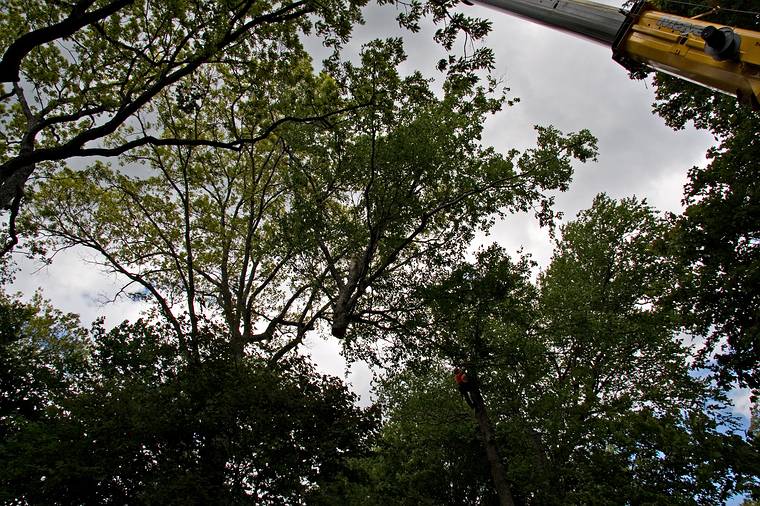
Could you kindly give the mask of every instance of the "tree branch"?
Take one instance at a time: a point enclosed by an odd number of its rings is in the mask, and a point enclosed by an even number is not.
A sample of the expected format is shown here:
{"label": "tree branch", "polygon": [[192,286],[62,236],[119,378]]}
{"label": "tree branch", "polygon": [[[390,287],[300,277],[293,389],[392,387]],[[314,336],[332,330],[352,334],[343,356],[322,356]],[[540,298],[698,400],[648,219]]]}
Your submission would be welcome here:
{"label": "tree branch", "polygon": [[18,240],[16,226],[16,219],[19,212],[21,200],[22,200],[23,192],[19,189],[17,191],[10,208],[10,212],[8,228],[8,233],[9,237],[5,244],[0,252],[0,258],[8,253],[18,244]]}
{"label": "tree branch", "polygon": [[[78,134],[67,142],[54,147],[33,150],[10,159],[0,165],[0,206],[8,206],[12,197],[5,185],[20,169],[32,167],[38,162],[64,159],[74,156],[115,156],[135,147],[148,144],[163,145],[206,145],[220,147],[230,143],[215,143],[211,141],[198,144],[190,140],[169,142],[151,137],[129,142],[122,146],[111,149],[100,148],[84,149],[85,144],[113,133],[131,116],[148,103],[164,89],[191,74],[207,61],[214,54],[233,43],[245,33],[255,27],[266,23],[285,22],[296,19],[313,11],[313,7],[302,1],[286,5],[274,12],[255,17],[235,30],[230,29],[224,35],[177,68],[170,67],[164,70],[156,81],[133,100],[124,102],[113,116],[102,124]],[[284,118],[275,122],[259,137],[247,141],[256,142],[265,138],[276,128],[285,121],[298,120],[291,118]],[[130,0],[119,0],[93,13],[101,12],[109,7],[119,6],[128,4]],[[27,54],[28,50],[17,54],[19,65],[21,58]],[[237,14],[236,19],[242,18],[242,12]],[[50,40],[63,36],[59,34]],[[314,119],[301,119],[306,122]]]}
{"label": "tree branch", "polygon": [[106,18],[134,1],[135,0],[117,0],[91,12],[85,12],[94,3],[94,0],[80,0],[73,8],[70,15],[60,22],[43,28],[26,33],[11,43],[0,61],[0,82],[18,82],[20,78],[20,68],[23,58],[35,48],[58,39],[68,37],[85,26]]}

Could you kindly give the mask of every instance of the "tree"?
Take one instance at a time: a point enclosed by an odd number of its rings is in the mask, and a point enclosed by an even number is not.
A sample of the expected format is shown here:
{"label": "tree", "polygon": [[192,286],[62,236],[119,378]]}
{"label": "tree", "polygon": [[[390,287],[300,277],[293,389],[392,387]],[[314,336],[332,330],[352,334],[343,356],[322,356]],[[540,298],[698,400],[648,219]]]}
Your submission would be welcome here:
{"label": "tree", "polygon": [[[0,83],[10,83],[10,91],[0,86],[2,123],[0,167],[0,208],[8,212],[8,235],[0,253],[7,254],[18,242],[15,220],[20,208],[25,184],[36,170],[65,167],[72,157],[114,157],[142,146],[208,146],[236,150],[267,135],[288,121],[322,121],[324,114],[291,115],[284,113],[259,118],[253,131],[237,131],[234,119],[221,126],[217,136],[183,138],[166,136],[150,127],[157,98],[166,93],[175,95],[183,102],[193,102],[203,90],[195,86],[194,77],[201,70],[213,73],[219,65],[230,66],[257,84],[255,93],[265,97],[275,85],[268,74],[269,70],[300,64],[293,54],[302,51],[300,37],[308,33],[321,38],[326,46],[336,49],[347,40],[354,24],[362,21],[360,9],[367,0],[269,2],[247,0],[233,4],[218,1],[154,3],[131,0],[82,0],[72,4],[48,3],[31,7],[22,2],[9,2],[0,14],[4,29],[0,36]],[[481,47],[461,57],[450,52],[459,33],[464,33],[470,41],[482,38],[490,30],[487,22],[449,12],[456,0],[407,4],[398,17],[400,25],[418,32],[421,18],[427,16],[441,25],[434,38],[450,53],[437,67],[452,74],[467,74],[489,60],[490,51]],[[240,111],[236,106],[228,112],[233,119]]]}
{"label": "tree", "polygon": [[[218,117],[242,101],[252,101],[238,121],[241,129],[272,108],[311,109],[317,104],[336,104],[344,111],[322,124],[292,122],[239,153],[222,152],[207,147],[149,148],[126,160],[146,162],[158,174],[153,177],[129,177],[99,164],[81,172],[64,171],[39,186],[29,227],[49,240],[50,248],[84,245],[100,254],[105,266],[126,276],[147,297],[153,300],[180,340],[182,352],[198,361],[195,321],[204,314],[223,317],[237,358],[246,353],[263,354],[273,363],[300,345],[307,332],[328,321],[335,336],[345,337],[349,323],[376,324],[394,309],[382,306],[414,270],[420,272],[461,253],[476,230],[488,228],[493,214],[538,207],[540,216],[548,221],[552,216],[547,189],[567,189],[573,156],[583,160],[594,155],[594,140],[587,131],[565,137],[552,128],[539,128],[539,146],[519,156],[513,151],[506,157],[478,144],[484,116],[500,108],[507,99],[457,73],[446,81],[444,98],[436,98],[418,72],[402,79],[396,68],[405,58],[399,39],[369,44],[362,54],[362,65],[333,65],[331,75],[312,76],[308,60],[303,61],[298,74],[289,66],[283,93],[257,104],[258,96],[228,94],[227,87],[208,94],[187,112],[170,97],[157,108],[168,137],[198,135],[214,130]],[[191,332],[184,333],[178,317],[187,309]],[[341,107],[353,103],[368,104],[360,108]]]}
{"label": "tree", "polygon": [[680,217],[674,218],[671,252],[683,265],[682,279],[674,296],[689,317],[687,321],[698,334],[707,336],[706,358],[711,350],[716,353],[717,371],[724,385],[735,384],[756,388],[760,387],[760,374],[757,357],[760,350],[760,294],[757,289],[759,279],[760,251],[757,245],[760,238],[757,176],[756,157],[759,153],[760,118],[747,119],[755,125],[744,126],[722,142],[721,146],[710,151],[711,163],[706,170],[692,169],[689,182],[685,189],[685,211]]}
{"label": "tree", "polygon": [[55,412],[60,398],[76,390],[77,383],[87,378],[87,360],[91,349],[86,332],[81,329],[77,315],[60,313],[36,293],[30,303],[25,303],[14,297],[0,292],[0,390],[4,394],[0,398],[0,434],[4,439],[24,428],[26,424],[33,423]]}
{"label": "tree", "polygon": [[[421,363],[449,362],[451,349],[469,352],[476,368],[515,503],[556,504],[606,504],[655,502],[713,504],[757,487],[758,453],[754,442],[739,435],[735,419],[725,413],[729,401],[706,379],[692,376],[689,349],[678,339],[679,315],[659,301],[676,273],[662,255],[662,241],[668,224],[644,204],[633,199],[616,202],[602,195],[595,199],[593,207],[563,227],[550,266],[539,275],[537,290],[530,286],[528,270],[495,249],[454,270],[449,285],[436,281],[431,315],[450,315],[422,321],[432,331],[424,335],[429,346],[406,354],[410,371],[391,375],[383,391],[404,405],[415,406],[429,395],[430,385],[449,383],[449,397],[457,398],[453,384],[440,367],[420,368]],[[447,403],[441,400],[414,411],[396,410],[387,427],[407,432],[393,436],[411,445],[426,441],[415,434],[426,431],[452,438],[449,444],[458,445],[456,437],[435,429],[426,421],[452,419]],[[433,463],[409,461],[413,473],[439,472]],[[483,486],[484,478],[458,469],[460,479]],[[415,382],[402,379],[415,371],[423,377]],[[462,287],[448,295],[440,286]]]}
{"label": "tree", "polygon": [[[494,432],[494,428],[481,392],[483,374],[479,374],[483,366],[496,359],[506,359],[514,349],[500,350],[498,345],[508,343],[511,335],[527,331],[526,325],[529,321],[532,287],[527,281],[529,262],[524,257],[519,265],[514,265],[504,251],[496,247],[492,247],[479,253],[475,265],[464,265],[454,270],[448,279],[424,292],[423,296],[432,310],[431,326],[436,329],[436,342],[444,357],[455,364],[458,359],[467,365],[473,408],[493,480],[501,505],[513,505],[514,501],[507,479]],[[498,324],[506,323],[510,328]]]}
{"label": "tree", "polygon": [[[546,341],[551,364],[550,383],[542,387],[554,405],[543,432],[546,441],[563,441],[559,448],[549,451],[549,461],[563,471],[551,479],[570,502],[582,502],[591,497],[626,497],[634,503],[668,495],[673,500],[713,504],[752,482],[752,471],[746,483],[742,459],[732,457],[748,445],[736,434],[722,435],[717,430],[721,423],[736,428],[720,411],[727,400],[707,382],[691,376],[689,349],[675,336],[679,326],[678,315],[661,302],[675,272],[659,253],[666,226],[645,204],[629,198],[616,203],[603,195],[596,198],[593,207],[564,227],[549,269],[540,276],[541,334]],[[582,484],[594,466],[611,474],[604,477],[605,488],[596,483]],[[534,393],[539,399],[547,395]]]}
{"label": "tree", "polygon": [[[352,323],[357,327],[348,343],[370,360],[373,337],[397,326],[408,307],[404,297],[441,268],[460,258],[477,231],[486,231],[496,217],[505,217],[514,212],[533,210],[542,224],[552,223],[554,216],[548,190],[567,190],[572,173],[572,160],[587,161],[596,155],[595,139],[586,131],[565,135],[551,127],[538,127],[537,147],[521,154],[513,150],[505,156],[479,143],[484,116],[501,108],[506,99],[489,97],[490,89],[477,88],[462,79],[447,80],[441,101],[422,94],[415,75],[409,83],[421,102],[402,102],[380,116],[373,109],[363,109],[355,145],[337,165],[331,162],[331,154],[342,150],[329,142],[323,152],[297,164],[293,174],[301,178],[298,200],[304,221],[311,229],[330,272],[326,287],[332,298],[332,334],[343,339]],[[329,187],[342,192],[319,193],[319,183],[308,176],[318,170],[327,174]],[[326,214],[337,206],[344,210],[333,217]],[[337,235],[325,236],[328,230],[339,231]],[[357,338],[366,340],[364,350]]]}
{"label": "tree", "polygon": [[[727,386],[734,384],[756,388],[760,386],[760,375],[757,358],[760,350],[760,295],[758,291],[760,266],[758,198],[760,194],[756,161],[760,155],[760,115],[728,97],[658,73],[655,79],[657,98],[655,109],[671,127],[679,129],[692,120],[697,127],[709,130],[716,137],[716,146],[708,151],[709,164],[703,168],[691,168],[683,200],[686,209],[682,215],[673,218],[674,229],[670,239],[673,257],[682,264],[682,273],[674,297],[687,317],[685,323],[697,334],[707,336],[703,362],[708,365],[715,353],[715,368],[723,384]],[[754,1],[734,0],[723,4],[704,19],[755,30],[760,29],[760,20],[747,13],[757,9]],[[697,2],[687,6],[683,3],[662,1],[660,8],[689,16],[707,12],[712,6],[711,2]]]}
{"label": "tree", "polygon": [[360,481],[353,484],[354,494],[350,495],[349,504],[368,504],[485,505],[498,504],[498,498],[491,479],[489,465],[484,458],[477,425],[468,407],[456,396],[452,395],[452,379],[447,367],[430,366],[423,372],[421,368],[393,370],[381,384],[378,401],[385,421],[380,434],[370,453],[353,464],[366,473],[365,483]]}
{"label": "tree", "polygon": [[[313,291],[308,284],[295,286],[293,298],[280,292],[303,250],[290,235],[284,183],[283,142],[273,136],[235,151],[196,146],[168,148],[152,146],[124,158],[126,163],[145,163],[154,173],[147,177],[131,177],[100,162],[85,170],[59,172],[36,192],[38,212],[34,226],[42,236],[57,237],[60,246],[84,245],[98,252],[105,266],[130,280],[123,290],[155,302],[163,318],[167,318],[180,341],[182,353],[198,362],[198,320],[210,312],[224,316],[236,357],[241,358],[246,346],[258,343],[270,346],[293,304],[305,291],[307,300]],[[206,76],[204,93],[196,102],[176,104],[170,96],[158,101],[159,118],[166,124],[166,137],[195,137],[213,134],[237,106],[250,112],[235,119],[238,130],[252,130],[261,116],[274,115],[285,109],[305,108],[319,98],[324,102],[333,97],[314,97],[314,93],[334,91],[326,78],[319,82],[312,73],[309,59],[302,53],[304,59],[296,69],[288,65],[270,71],[274,79],[285,91],[269,100],[253,95],[250,87],[260,84],[232,74],[224,87],[212,86],[213,76]],[[186,332],[179,318],[186,310],[191,324]],[[302,334],[313,322],[290,325]],[[263,329],[255,327],[258,319],[271,318]],[[311,317],[307,306],[302,317]],[[267,297],[272,303],[261,304]]]}
{"label": "tree", "polygon": [[204,324],[201,352],[209,358],[201,368],[187,362],[178,351],[178,343],[165,324],[157,326],[141,321],[123,324],[108,332],[97,324],[91,335],[73,326],[70,317],[17,304],[8,308],[22,321],[20,337],[0,348],[4,365],[0,409],[3,437],[0,446],[2,502],[111,503],[222,503],[297,504],[316,501],[349,471],[347,459],[361,455],[376,425],[373,411],[355,407],[355,398],[338,379],[317,374],[305,358],[294,356],[273,370],[257,359],[235,363],[227,358],[225,340],[210,324]]}
{"label": "tree", "polygon": [[[37,294],[30,303],[24,303],[16,297],[1,293],[0,298],[0,320],[2,331],[0,342],[0,462],[0,501],[10,503],[17,498],[12,491],[12,483],[18,475],[29,472],[39,465],[34,452],[44,452],[56,446],[56,437],[44,428],[47,421],[57,419],[63,411],[62,400],[76,393],[89,378],[88,360],[91,352],[91,344],[85,331],[81,329],[76,315],[65,315],[54,309]],[[26,434],[34,434],[34,444],[19,443],[26,458],[20,458],[11,448]]]}
{"label": "tree", "polygon": [[[535,290],[528,280],[531,264],[526,257],[515,265],[501,248],[493,246],[478,253],[474,264],[462,263],[457,265],[448,273],[415,291],[408,305],[421,310],[407,312],[405,324],[401,328],[390,354],[409,360],[409,375],[418,368],[424,370],[432,364],[438,374],[422,381],[442,383],[440,362],[465,366],[470,383],[474,417],[485,456],[482,462],[487,464],[499,504],[516,504],[511,490],[514,486],[503,463],[503,452],[505,448],[498,443],[490,413],[490,404],[484,401],[496,363],[505,364],[522,352],[516,342],[522,340],[531,323]],[[494,495],[488,491],[492,485],[464,477],[461,469],[452,469],[452,490],[471,487],[476,495],[467,499],[477,503],[484,500],[481,494]],[[392,374],[385,387],[405,399],[398,386],[393,386],[398,378]],[[407,400],[391,399],[391,404],[400,403],[407,405]],[[418,406],[413,392],[409,406]],[[445,379],[450,391],[453,383],[450,377]],[[438,413],[432,418],[442,418],[443,414]],[[468,453],[473,454],[474,447],[468,449]],[[400,421],[402,427],[409,421]]]}

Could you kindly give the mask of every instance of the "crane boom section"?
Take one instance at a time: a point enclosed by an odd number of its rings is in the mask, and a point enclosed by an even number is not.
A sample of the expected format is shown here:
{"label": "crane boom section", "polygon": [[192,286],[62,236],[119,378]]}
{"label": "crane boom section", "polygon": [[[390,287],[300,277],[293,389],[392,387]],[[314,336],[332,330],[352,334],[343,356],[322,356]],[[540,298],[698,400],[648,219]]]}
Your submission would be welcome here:
{"label": "crane boom section", "polygon": [[[729,27],[696,19],[681,17],[645,8],[639,14],[614,49],[616,59],[625,64],[626,57],[654,68],[736,96],[741,101],[757,106],[760,101],[760,32]],[[708,27],[721,31],[725,38],[736,36],[734,42],[736,46],[732,54],[723,59],[717,50],[710,47],[710,42],[702,37]],[[730,46],[730,40],[721,44]]]}
{"label": "crane boom section", "polygon": [[586,0],[477,0],[478,4],[487,5],[524,19],[610,46],[615,40],[619,30],[626,20],[626,12],[618,8]]}

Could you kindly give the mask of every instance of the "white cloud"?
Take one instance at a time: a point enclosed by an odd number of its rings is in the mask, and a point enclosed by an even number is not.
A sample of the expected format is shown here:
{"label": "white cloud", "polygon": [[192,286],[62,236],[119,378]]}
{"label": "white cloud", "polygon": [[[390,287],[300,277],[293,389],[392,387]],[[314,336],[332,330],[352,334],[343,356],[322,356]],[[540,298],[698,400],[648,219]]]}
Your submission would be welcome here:
{"label": "white cloud", "polygon": [[313,334],[306,339],[302,352],[311,357],[318,369],[323,373],[343,378],[348,384],[352,391],[359,396],[359,406],[369,406],[373,400],[372,393],[372,371],[366,363],[361,361],[354,362],[348,368],[346,361],[341,354],[341,347],[338,339],[326,338]]}
{"label": "white cloud", "polygon": [[106,326],[113,326],[126,319],[136,319],[144,308],[145,304],[130,301],[125,297],[121,297],[110,303],[119,291],[128,281],[121,276],[105,273],[102,268],[87,261],[93,257],[90,252],[82,248],[73,248],[61,252],[56,255],[51,265],[41,267],[38,263],[25,260],[20,261],[20,270],[14,283],[9,287],[9,291],[19,291],[30,297],[37,289],[60,310],[79,314],[83,325],[87,326],[98,317],[106,317]]}

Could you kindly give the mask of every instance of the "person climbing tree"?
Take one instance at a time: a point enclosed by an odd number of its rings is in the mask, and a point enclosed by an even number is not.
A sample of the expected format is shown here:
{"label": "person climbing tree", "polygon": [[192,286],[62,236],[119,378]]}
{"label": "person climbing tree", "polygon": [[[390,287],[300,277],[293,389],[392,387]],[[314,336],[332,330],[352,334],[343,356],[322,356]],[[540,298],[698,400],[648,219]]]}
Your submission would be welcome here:
{"label": "person climbing tree", "polygon": [[477,376],[466,374],[464,370],[459,367],[455,367],[453,372],[459,391],[469,406],[473,409],[474,415],[478,423],[491,473],[498,494],[500,506],[515,506],[507,480],[504,467],[499,456],[494,430],[491,424],[485,404],[478,387]]}
{"label": "person climbing tree", "polygon": [[474,409],[475,405],[474,399],[472,392],[474,384],[467,375],[461,368],[457,367],[454,370],[454,378],[460,393],[469,406]]}

